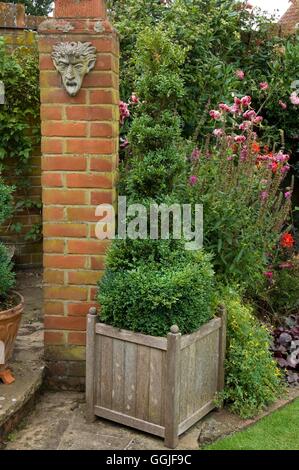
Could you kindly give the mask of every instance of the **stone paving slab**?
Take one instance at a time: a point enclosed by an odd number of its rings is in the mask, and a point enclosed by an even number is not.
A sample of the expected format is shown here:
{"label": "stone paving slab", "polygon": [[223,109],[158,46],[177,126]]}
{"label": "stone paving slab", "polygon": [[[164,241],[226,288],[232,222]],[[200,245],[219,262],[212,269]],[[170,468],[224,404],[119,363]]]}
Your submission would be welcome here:
{"label": "stone paving slab", "polygon": [[[162,439],[98,418],[94,423],[88,424],[85,419],[86,408],[84,394],[73,392],[44,392],[33,411],[24,421],[20,429],[15,431],[10,437],[6,447],[7,450],[126,450],[166,450]],[[299,388],[289,391],[286,397],[275,404],[257,418],[252,420],[243,420],[225,410],[212,412],[200,422],[193,427],[181,437],[177,450],[198,450],[201,445],[214,441],[219,438],[254,424],[257,420],[290,402],[299,396]]]}
{"label": "stone paving slab", "polygon": [[33,406],[34,402],[34,397],[42,385],[45,367],[43,359],[43,325],[41,316],[40,301],[42,293],[41,284],[41,271],[31,273],[27,272],[18,273],[17,278],[17,290],[23,294],[25,298],[25,307],[20,328],[16,342],[13,357],[10,362],[9,366],[16,380],[12,385],[5,385],[0,382],[0,445],[6,434],[23,418],[25,413],[31,410],[29,405]]}

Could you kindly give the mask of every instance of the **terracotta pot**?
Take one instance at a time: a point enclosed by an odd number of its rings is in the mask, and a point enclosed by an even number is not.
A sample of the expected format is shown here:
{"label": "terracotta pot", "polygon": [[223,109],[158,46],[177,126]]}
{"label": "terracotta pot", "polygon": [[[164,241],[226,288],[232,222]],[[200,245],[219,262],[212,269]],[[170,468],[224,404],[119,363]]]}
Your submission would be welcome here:
{"label": "terracotta pot", "polygon": [[12,292],[19,300],[18,305],[12,308],[5,311],[0,311],[0,371],[4,369],[12,355],[15,341],[17,336],[21,320],[21,318],[24,308],[24,297],[17,292]]}

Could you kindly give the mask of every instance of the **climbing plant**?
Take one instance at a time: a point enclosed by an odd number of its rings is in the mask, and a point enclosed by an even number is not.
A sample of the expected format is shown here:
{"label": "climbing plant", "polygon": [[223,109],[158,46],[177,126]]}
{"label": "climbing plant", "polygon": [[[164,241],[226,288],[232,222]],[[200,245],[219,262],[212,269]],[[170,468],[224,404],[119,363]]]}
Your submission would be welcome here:
{"label": "climbing plant", "polygon": [[[21,211],[34,210],[40,211],[41,202],[30,197],[31,182],[29,177],[31,171],[29,158],[40,143],[39,83],[38,53],[36,48],[19,47],[12,53],[7,50],[4,39],[0,37],[0,80],[3,84],[5,97],[4,104],[0,106],[0,172],[8,183],[14,183],[16,187],[16,195],[14,209],[14,213]],[[25,237],[36,239],[40,237],[38,228],[33,227]],[[19,233],[22,229],[21,224],[13,224],[9,227],[14,231]]]}

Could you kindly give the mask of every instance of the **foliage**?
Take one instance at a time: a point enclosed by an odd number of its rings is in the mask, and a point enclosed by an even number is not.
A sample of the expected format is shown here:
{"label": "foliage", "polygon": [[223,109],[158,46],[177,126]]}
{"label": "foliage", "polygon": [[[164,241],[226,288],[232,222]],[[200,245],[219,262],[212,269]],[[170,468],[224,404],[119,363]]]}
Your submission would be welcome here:
{"label": "foliage", "polygon": [[265,274],[268,270],[268,254],[279,241],[281,233],[289,219],[291,203],[291,189],[285,193],[280,189],[283,180],[289,169],[288,156],[282,152],[270,152],[268,147],[263,148],[258,141],[256,132],[262,119],[252,108],[250,96],[235,99],[233,106],[224,103],[220,104],[218,110],[211,110],[210,114],[217,126],[210,141],[201,150],[195,147],[190,155],[189,197],[194,203],[203,204],[205,236],[204,245],[207,250],[215,254],[214,261],[215,270],[219,277],[227,283],[237,283],[244,287],[247,294],[255,295],[265,291]]}
{"label": "foliage", "polygon": [[[213,274],[209,258],[201,252],[194,254],[185,254],[182,247],[180,251],[169,253],[170,259],[164,258],[150,264],[146,261],[138,260],[131,269],[121,269],[118,261],[116,270],[108,269],[101,284],[98,299],[101,306],[101,321],[105,322],[119,328],[129,329],[133,331],[155,336],[164,336],[169,332],[172,325],[177,324],[182,334],[193,332],[213,317],[210,306],[213,289]],[[124,264],[126,267],[127,259]]]}
{"label": "foliage", "polygon": [[53,10],[52,5],[53,7],[53,1],[51,0],[3,0],[3,3],[10,3],[21,4],[25,5],[26,9],[26,13],[29,15],[40,16],[46,16]]}
{"label": "foliage", "polygon": [[[195,254],[186,252],[183,241],[172,240],[118,240],[114,241],[108,257],[106,273],[100,283],[98,298],[101,308],[101,320],[118,327],[129,329],[151,335],[166,335],[173,324],[177,323],[183,333],[194,331],[211,318],[211,302],[213,283],[213,273],[209,257],[202,252]],[[162,203],[177,202],[176,195],[184,179],[185,159],[185,148],[181,133],[181,120],[176,111],[178,100],[182,98],[183,82],[179,65],[184,61],[185,50],[179,46],[174,44],[170,35],[166,34],[160,26],[153,29],[145,28],[138,38],[134,63],[140,74],[129,103],[120,103],[121,122],[125,127],[131,117],[129,136],[130,146],[126,146],[120,185],[121,194],[125,194],[130,202],[142,203],[146,208],[152,203]]]}
{"label": "foliage", "polygon": [[5,185],[2,179],[0,177],[0,225],[2,224],[11,216],[12,212],[13,202],[12,195],[14,188],[9,186]]}
{"label": "foliage", "polygon": [[[0,37],[0,79],[5,85],[5,104],[0,107],[0,132],[1,136],[0,149],[0,171],[6,180],[15,183],[20,200],[16,200],[15,207],[15,212],[27,211],[31,209],[40,211],[41,203],[29,197],[31,185],[29,177],[30,171],[29,159],[35,148],[40,142],[40,114],[38,53],[36,49],[21,47],[17,48],[12,54],[6,49],[4,39]],[[18,230],[18,227],[12,224],[10,228]]]}
{"label": "foliage", "polygon": [[13,266],[8,252],[4,245],[0,242],[0,306],[2,300],[6,298],[10,290],[14,285],[14,279],[15,279],[13,271]]}
{"label": "foliage", "polygon": [[296,255],[294,245],[295,241],[292,234],[288,233],[283,235],[278,246],[268,256],[269,262],[268,267],[266,272],[267,276],[267,287],[262,298],[263,303],[260,304],[261,311],[269,313],[278,321],[281,315],[289,315],[298,311],[299,305],[299,299],[298,295],[299,289],[299,260]]}
{"label": "foliage", "polygon": [[[251,91],[257,109],[263,104],[265,95],[256,83],[267,81],[270,85],[264,110],[267,125],[261,129],[262,134],[274,141],[278,140],[282,128],[285,132],[287,149],[296,152],[296,143],[298,108],[291,104],[290,97],[292,90],[291,85],[298,77],[298,64],[299,44],[295,37],[285,38],[280,37],[279,29],[273,26],[274,18],[270,18],[257,9],[246,8],[245,2],[230,0],[176,0],[165,2],[158,0],[110,0],[108,4],[112,21],[120,33],[121,45],[121,96],[125,98],[129,96],[137,80],[143,76],[135,65],[135,53],[140,36],[145,29],[154,29],[159,25],[164,32],[172,37],[173,43],[185,49],[185,59],[179,63],[183,81],[183,93],[177,103],[177,108],[182,120],[185,135],[190,138],[195,132],[201,143],[212,130],[207,110],[210,106],[214,107],[218,102],[228,100],[233,90],[237,94],[244,94],[245,89]],[[284,111],[279,104],[280,100],[287,103],[288,108]],[[244,78],[240,79],[235,73],[240,69],[244,72]],[[161,86],[168,80],[168,76],[162,75]]]}
{"label": "foliage", "polygon": [[[290,385],[299,385],[299,315],[292,315],[284,320],[284,325],[274,330],[273,337],[273,343],[272,350],[279,365],[286,374],[287,380]],[[298,289],[297,294],[298,296]]]}
{"label": "foliage", "polygon": [[224,297],[224,301],[228,314],[228,342],[227,355],[225,365],[226,370],[225,389],[220,395],[220,399],[224,400],[231,410],[244,418],[248,418],[255,415],[277,399],[282,389],[282,376],[273,359],[270,352],[270,335],[266,327],[260,324],[253,314],[252,308],[242,303],[241,298],[232,291],[228,291]]}
{"label": "foliage", "polygon": [[[7,250],[4,245],[0,242],[0,310],[1,308],[1,302],[7,295],[9,291],[14,285],[14,279],[13,268],[9,254]],[[13,208],[13,203],[12,194],[14,188],[8,186],[4,184],[2,179],[0,177],[0,225],[6,221],[11,215]]]}

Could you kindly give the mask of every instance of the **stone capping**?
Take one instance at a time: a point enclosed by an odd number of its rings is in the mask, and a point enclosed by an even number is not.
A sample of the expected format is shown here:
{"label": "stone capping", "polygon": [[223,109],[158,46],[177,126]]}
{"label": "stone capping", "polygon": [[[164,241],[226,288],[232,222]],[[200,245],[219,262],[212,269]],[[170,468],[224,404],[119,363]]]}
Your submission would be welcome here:
{"label": "stone capping", "polygon": [[46,17],[40,16],[25,15],[25,5],[21,4],[6,3],[0,2],[0,29],[11,29],[22,30],[26,29],[37,30],[40,23],[46,19]]}

